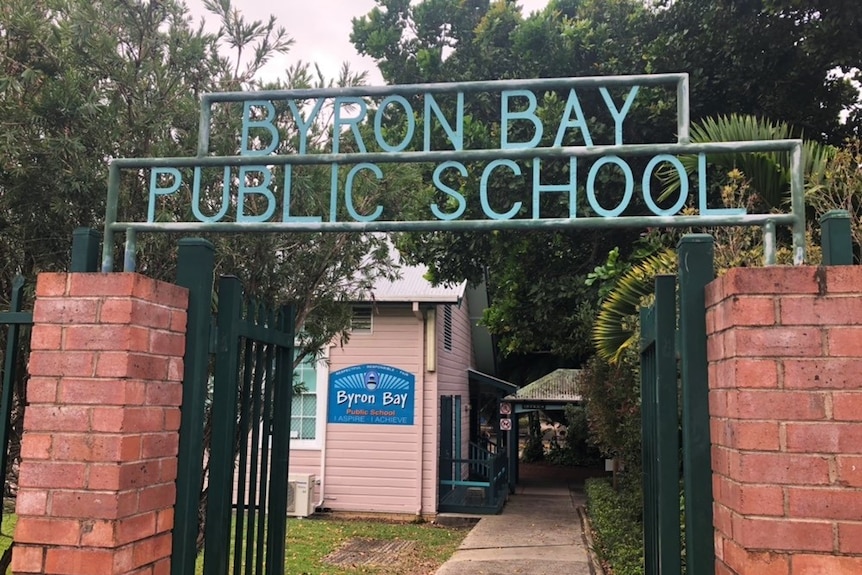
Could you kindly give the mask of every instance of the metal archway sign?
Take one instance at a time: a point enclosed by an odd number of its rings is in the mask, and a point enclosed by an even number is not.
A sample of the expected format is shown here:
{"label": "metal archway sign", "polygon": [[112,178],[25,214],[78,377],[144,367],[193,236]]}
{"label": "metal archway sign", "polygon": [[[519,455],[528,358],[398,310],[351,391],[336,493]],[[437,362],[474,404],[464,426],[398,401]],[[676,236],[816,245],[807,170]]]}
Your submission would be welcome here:
{"label": "metal archway sign", "polygon": [[[689,143],[689,91],[688,74],[668,74],[515,80],[207,94],[202,96],[198,148],[195,157],[114,159],[110,162],[102,271],[113,271],[115,233],[126,233],[124,270],[134,271],[137,232],[335,232],[605,228],[638,227],[762,226],[767,264],[775,261],[775,225],[792,226],[794,263],[801,264],[805,257],[802,140]],[[791,153],[791,209],[789,213],[748,214],[744,208],[709,208],[707,195],[706,154],[768,152]],[[424,163],[434,165],[432,184],[445,201],[429,203],[426,213],[408,221],[378,205],[361,214],[354,203],[354,181],[359,176],[383,179],[382,164]],[[643,87],[663,87],[676,92],[676,142],[626,144],[622,137],[627,115]],[[326,166],[331,170],[328,209],[318,213],[291,213],[294,173],[301,166]],[[465,116],[472,98],[499,104],[499,143],[495,148],[465,149]],[[134,171],[149,182],[147,222],[117,221],[122,171]],[[240,110],[237,155],[217,156],[210,149],[214,106]],[[652,176],[663,163],[675,169],[680,180],[679,194],[670,208],[659,207],[651,187]],[[480,217],[465,219],[468,197],[447,183],[447,175],[467,176],[471,170],[477,170]],[[501,206],[489,181],[496,171],[522,180],[524,192],[520,200]],[[155,221],[159,202],[176,194],[188,199],[191,221]],[[614,205],[605,205],[599,184],[604,170],[616,170],[625,183],[623,197]],[[324,153],[306,153],[310,130],[321,123],[336,136]],[[595,145],[590,126],[596,112],[613,121],[613,144]],[[542,162],[567,161],[568,182],[542,183]],[[202,195],[215,193],[201,188],[208,171],[220,176],[217,208],[201,209]],[[567,217],[543,216],[541,199],[550,194],[560,195],[569,208]],[[550,120],[537,114],[540,103],[550,93],[561,94],[562,114]],[[637,187],[651,215],[624,216]],[[688,174],[680,160],[681,156],[697,156],[697,174]],[[604,109],[584,111],[582,99],[589,91]],[[646,167],[637,175],[626,158],[649,157]],[[383,129],[384,112],[401,123],[398,130]],[[291,153],[282,153],[285,128],[292,134]],[[431,144],[434,131],[445,136],[440,149]],[[681,213],[693,196],[697,215]],[[589,209],[586,217],[576,211],[584,199]],[[565,145],[576,132],[581,146]],[[264,210],[246,211],[250,199]],[[697,190],[690,189],[689,175],[695,175]],[[320,115],[325,105],[333,112],[327,118]],[[373,101],[379,113],[370,114],[368,103]],[[592,161],[586,169],[579,169],[579,161]]]}

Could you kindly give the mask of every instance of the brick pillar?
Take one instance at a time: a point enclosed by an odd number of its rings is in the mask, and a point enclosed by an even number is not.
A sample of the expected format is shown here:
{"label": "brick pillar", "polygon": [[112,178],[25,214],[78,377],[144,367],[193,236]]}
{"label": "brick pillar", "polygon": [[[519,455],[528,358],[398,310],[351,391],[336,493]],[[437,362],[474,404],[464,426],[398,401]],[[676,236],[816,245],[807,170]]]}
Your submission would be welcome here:
{"label": "brick pillar", "polygon": [[167,575],[169,571],[181,396],[181,381],[186,323],[187,290],[135,274],[73,274],[40,274],[37,284],[29,366],[28,403],[25,411],[12,567],[15,574],[98,575],[104,574]]}
{"label": "brick pillar", "polygon": [[862,573],[862,266],[784,268],[734,269],[707,287],[707,318],[715,530],[717,575],[849,575]]}

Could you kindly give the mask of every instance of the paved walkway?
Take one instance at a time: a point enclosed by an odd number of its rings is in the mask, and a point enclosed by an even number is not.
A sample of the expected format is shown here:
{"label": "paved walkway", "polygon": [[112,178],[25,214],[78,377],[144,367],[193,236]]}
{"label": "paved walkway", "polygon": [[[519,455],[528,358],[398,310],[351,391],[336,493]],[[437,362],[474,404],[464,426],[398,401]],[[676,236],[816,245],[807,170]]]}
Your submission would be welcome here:
{"label": "paved walkway", "polygon": [[515,494],[511,496],[500,515],[484,516],[469,533],[453,556],[437,571],[438,575],[590,575],[589,561],[576,508],[585,502],[582,490],[583,478],[591,473],[576,469],[569,470],[538,465],[530,466],[522,464],[520,482]]}

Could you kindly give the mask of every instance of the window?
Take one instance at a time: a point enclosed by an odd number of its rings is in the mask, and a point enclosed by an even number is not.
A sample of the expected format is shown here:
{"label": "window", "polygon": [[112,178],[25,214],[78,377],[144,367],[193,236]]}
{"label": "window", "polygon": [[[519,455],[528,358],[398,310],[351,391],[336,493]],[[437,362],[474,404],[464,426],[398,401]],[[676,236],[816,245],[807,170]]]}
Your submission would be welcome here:
{"label": "window", "polygon": [[311,356],[305,358],[295,370],[294,384],[301,384],[304,390],[300,393],[293,396],[292,400],[291,427],[290,436],[292,440],[317,440],[317,428],[318,416],[317,412],[318,400],[318,358]]}
{"label": "window", "polygon": [[452,351],[453,336],[452,335],[452,310],[451,305],[448,304],[444,306],[444,335],[443,333],[444,349],[447,351]]}
{"label": "window", "polygon": [[351,326],[351,332],[356,333],[372,333],[373,319],[372,306],[370,305],[364,304],[362,305],[352,305]]}

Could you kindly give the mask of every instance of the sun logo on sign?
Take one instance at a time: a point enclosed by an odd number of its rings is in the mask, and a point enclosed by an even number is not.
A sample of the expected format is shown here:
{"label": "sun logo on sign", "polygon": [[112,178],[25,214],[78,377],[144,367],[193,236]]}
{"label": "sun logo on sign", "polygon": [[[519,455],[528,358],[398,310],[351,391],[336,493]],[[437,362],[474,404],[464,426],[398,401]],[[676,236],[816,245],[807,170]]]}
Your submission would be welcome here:
{"label": "sun logo on sign", "polygon": [[373,370],[368,370],[365,375],[365,385],[367,389],[371,391],[375,390],[378,386],[379,380],[379,374]]}

